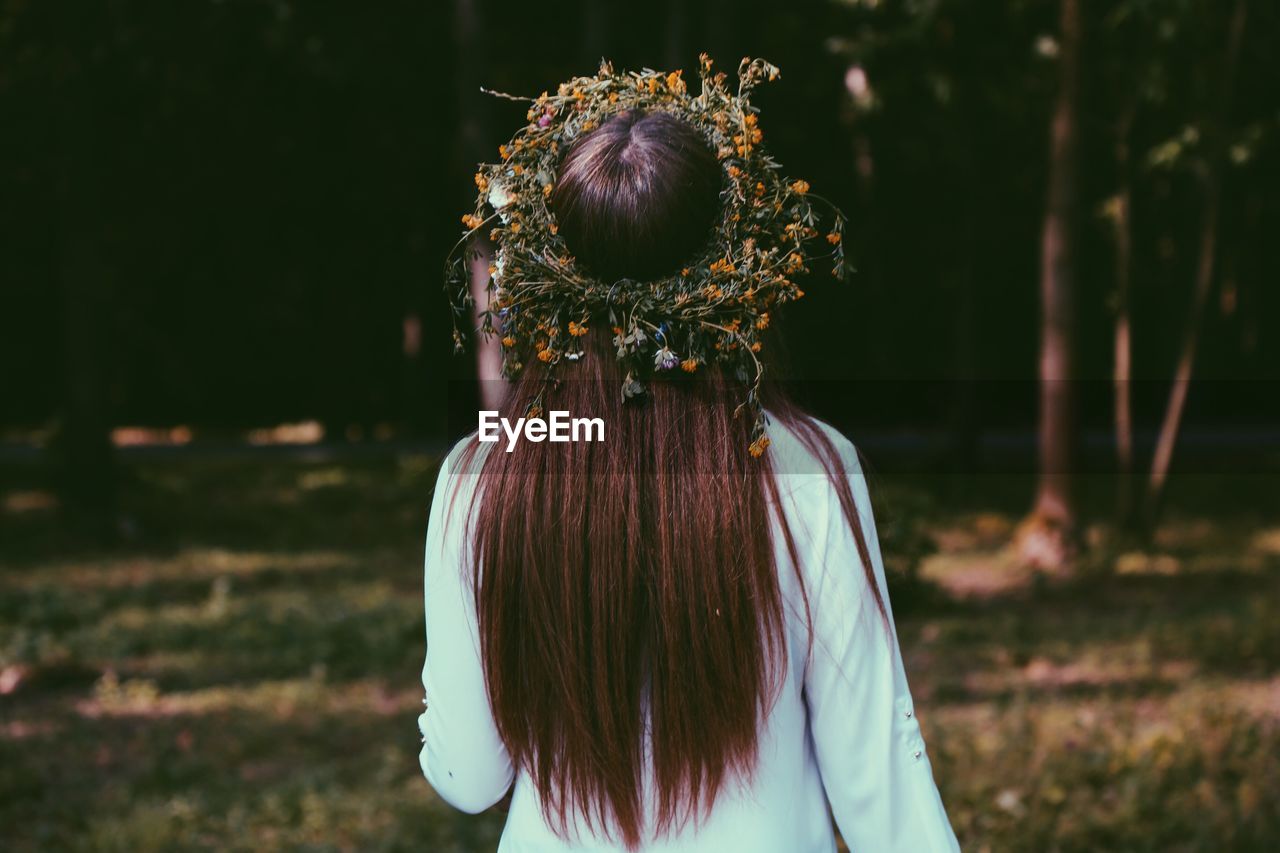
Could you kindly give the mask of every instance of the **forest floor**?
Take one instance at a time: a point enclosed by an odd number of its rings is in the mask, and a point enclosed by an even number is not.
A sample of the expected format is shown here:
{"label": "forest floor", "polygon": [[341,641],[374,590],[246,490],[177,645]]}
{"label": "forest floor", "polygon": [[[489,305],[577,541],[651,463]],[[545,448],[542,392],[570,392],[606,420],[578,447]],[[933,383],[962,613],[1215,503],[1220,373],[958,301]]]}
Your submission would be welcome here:
{"label": "forest floor", "polygon": [[[422,644],[420,555],[435,461],[422,455],[340,461],[253,458],[152,460],[129,465],[123,501],[131,523],[129,543],[109,551],[87,548],[62,532],[48,484],[33,465],[0,470],[0,843],[5,849],[166,850],[493,850],[503,816],[455,814],[432,794],[417,766]],[[936,490],[927,478],[884,475],[872,483],[886,555],[897,568],[918,559],[918,581],[899,584],[893,600],[917,707],[946,805],[965,850],[1265,850],[1280,844],[1280,476],[1260,474],[1175,476],[1165,521],[1145,549],[1115,544],[1100,523],[1089,528],[1090,557],[1073,580],[1048,582],[1017,569],[1004,548],[1031,487],[1025,477],[982,478]],[[1109,506],[1108,490],[1086,483],[1088,506]]]}

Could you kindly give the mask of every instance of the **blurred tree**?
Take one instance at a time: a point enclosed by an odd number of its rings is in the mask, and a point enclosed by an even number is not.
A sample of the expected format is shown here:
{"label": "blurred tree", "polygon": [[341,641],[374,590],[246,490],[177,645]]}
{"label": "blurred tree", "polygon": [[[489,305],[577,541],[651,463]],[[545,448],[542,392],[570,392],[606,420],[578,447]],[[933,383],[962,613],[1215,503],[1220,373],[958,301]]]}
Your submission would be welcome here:
{"label": "blurred tree", "polygon": [[1205,107],[1198,134],[1203,140],[1204,155],[1195,161],[1194,169],[1202,189],[1203,202],[1192,304],[1184,333],[1165,412],[1157,439],[1145,496],[1142,518],[1144,528],[1150,531],[1158,517],[1188,393],[1200,340],[1204,314],[1215,278],[1223,188],[1222,171],[1226,157],[1227,126],[1247,14],[1247,0],[1234,0],[1227,26],[1226,41],[1218,68],[1216,85],[1206,85],[1211,101]]}
{"label": "blurred tree", "polygon": [[1025,563],[1047,570],[1062,570],[1073,556],[1077,546],[1077,512],[1073,490],[1076,440],[1075,379],[1077,209],[1078,205],[1077,166],[1079,140],[1080,47],[1082,28],[1079,0],[1060,0],[1058,62],[1058,85],[1050,126],[1049,170],[1041,245],[1041,338],[1039,368],[1040,391],[1039,480],[1031,516],[1022,525],[1018,535],[1018,552]]}
{"label": "blurred tree", "polygon": [[[493,146],[488,103],[476,103],[484,98],[480,88],[486,80],[485,26],[482,0],[455,0],[454,42],[458,55],[456,82],[460,120],[457,144],[457,158],[469,170],[488,155]],[[502,352],[497,337],[476,333],[473,338],[476,377],[482,409],[497,410],[503,398],[504,381],[501,375]],[[477,328],[487,304],[494,254],[488,240],[481,237],[473,241],[469,256],[470,283],[474,307],[472,328]]]}

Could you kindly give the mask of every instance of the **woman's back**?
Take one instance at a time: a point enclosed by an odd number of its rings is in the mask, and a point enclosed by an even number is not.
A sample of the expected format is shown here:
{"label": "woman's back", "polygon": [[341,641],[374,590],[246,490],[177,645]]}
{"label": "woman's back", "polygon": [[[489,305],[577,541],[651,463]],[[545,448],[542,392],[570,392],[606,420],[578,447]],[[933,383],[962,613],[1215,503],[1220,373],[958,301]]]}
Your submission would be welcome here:
{"label": "woman's back", "polygon": [[[748,778],[738,774],[726,782],[707,815],[656,838],[650,820],[643,850],[827,851],[835,848],[827,801],[851,850],[956,850],[955,839],[938,796],[912,704],[891,619],[886,627],[864,573],[854,536],[843,515],[837,492],[821,461],[794,430],[775,419],[769,431],[778,498],[800,562],[794,566],[785,536],[775,530],[775,562],[786,611],[787,656],[785,678],[757,733],[757,761]],[[577,817],[564,835],[549,823],[537,787],[525,771],[517,774],[495,726],[485,686],[473,590],[467,578],[468,516],[477,476],[444,468],[441,473],[432,509],[425,568],[428,651],[423,677],[428,706],[421,717],[423,771],[442,798],[461,809],[475,813],[501,800],[514,780],[513,797],[500,851],[618,850],[617,833],[603,832]],[[840,451],[882,594],[884,577],[866,483],[851,443],[825,425],[820,427]],[[642,784],[647,815],[654,812],[651,764]]]}
{"label": "woman's back", "polygon": [[[955,848],[916,725],[892,625],[864,479],[850,443],[800,412],[766,376],[777,313],[804,294],[796,282],[827,258],[836,277],[843,273],[842,216],[824,216],[806,181],[788,178],[761,146],[763,134],[749,91],[778,72],[763,60],[742,61],[736,95],[703,56],[700,93],[691,93],[680,72],[616,73],[610,65],[531,101],[527,124],[475,178],[481,194],[464,224],[497,244],[480,327],[500,338],[507,385],[502,415],[509,424],[550,410],[604,422],[603,441],[556,441],[543,426],[507,446],[464,442],[442,473],[432,511],[426,563],[427,656],[422,769],[444,799],[469,812],[487,808],[515,787],[502,849],[509,851],[592,849],[824,851],[834,848],[827,800],[854,848],[923,850]],[[465,253],[454,258],[455,318],[471,315]]]}

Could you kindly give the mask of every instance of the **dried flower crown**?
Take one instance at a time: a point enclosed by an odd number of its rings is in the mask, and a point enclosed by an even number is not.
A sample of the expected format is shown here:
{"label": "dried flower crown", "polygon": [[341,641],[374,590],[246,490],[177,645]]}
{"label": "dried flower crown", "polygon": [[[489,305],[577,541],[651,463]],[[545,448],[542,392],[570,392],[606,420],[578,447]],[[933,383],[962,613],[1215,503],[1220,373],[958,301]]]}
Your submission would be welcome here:
{"label": "dried flower crown", "polygon": [[[481,165],[474,179],[479,190],[474,211],[462,217],[466,230],[446,262],[446,287],[453,307],[455,347],[464,347],[460,323],[471,316],[473,302],[467,276],[474,235],[486,228],[497,247],[479,331],[501,337],[504,377],[515,377],[530,356],[552,366],[583,357],[580,341],[593,317],[608,316],[619,358],[628,368],[621,394],[628,399],[644,393],[644,381],[664,371],[696,372],[702,364],[721,363],[748,388],[737,415],[746,411],[754,420],[750,454],[760,456],[768,445],[759,391],[762,374],[760,333],[771,323],[771,311],[804,295],[793,279],[809,270],[815,244],[830,258],[832,275],[845,277],[841,211],[810,192],[808,182],[783,178],[780,165],[762,149],[758,113],[748,99],[757,83],[778,78],[778,68],[761,59],[742,59],[736,95],[727,90],[725,73],[714,73],[706,53],[700,59],[701,92],[691,96],[681,72],[617,72],[605,61],[596,76],[574,78],[535,99],[493,94],[531,103],[525,127],[499,149],[501,162]],[[704,257],[665,278],[648,281],[601,281],[580,270],[561,237],[549,203],[561,156],[573,142],[621,110],[667,111],[704,133],[725,174],[721,214]],[[812,201],[825,203],[831,214],[829,227],[821,229]]]}

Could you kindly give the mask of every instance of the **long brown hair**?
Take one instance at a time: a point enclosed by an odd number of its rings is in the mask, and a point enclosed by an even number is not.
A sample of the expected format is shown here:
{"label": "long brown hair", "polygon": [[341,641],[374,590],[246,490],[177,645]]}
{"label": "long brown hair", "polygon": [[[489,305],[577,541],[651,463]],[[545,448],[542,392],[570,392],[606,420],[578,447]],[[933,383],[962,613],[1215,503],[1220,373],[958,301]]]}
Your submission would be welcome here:
{"label": "long brown hair", "polygon": [[[751,421],[733,414],[744,393],[741,384],[708,364],[695,376],[651,381],[644,397],[623,403],[620,371],[603,317],[592,322],[584,356],[546,397],[549,408],[606,421],[605,442],[521,443],[481,455],[468,445],[461,464],[476,464],[479,477],[474,504],[473,582],[486,683],[497,729],[515,765],[530,775],[550,824],[565,835],[574,816],[633,850],[643,841],[646,825],[661,835],[708,811],[728,780],[754,770],[759,724],[777,696],[786,668],[786,613],[773,544],[779,533],[798,572],[794,537],[781,515],[772,459],[749,457]],[[696,130],[664,113],[622,114],[589,134],[565,156],[552,201],[565,242],[599,276],[637,278],[679,267],[707,240],[718,207],[719,165]],[[820,426],[771,386],[765,399],[773,419],[789,426],[817,457],[833,481],[881,614],[885,614],[851,492],[838,452]],[[511,388],[502,414],[514,421],[547,386],[546,367],[533,359]],[[656,797],[648,814],[644,791],[648,776]]]}

